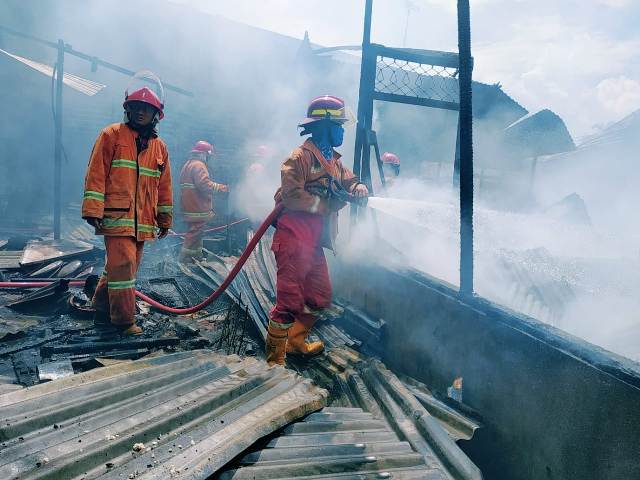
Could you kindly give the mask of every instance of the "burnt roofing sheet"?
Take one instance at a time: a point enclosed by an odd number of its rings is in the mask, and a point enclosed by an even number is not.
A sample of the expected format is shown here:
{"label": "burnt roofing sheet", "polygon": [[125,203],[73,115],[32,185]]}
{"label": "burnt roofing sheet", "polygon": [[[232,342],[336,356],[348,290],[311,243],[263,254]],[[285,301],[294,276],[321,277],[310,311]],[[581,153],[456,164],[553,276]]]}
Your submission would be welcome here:
{"label": "burnt roofing sheet", "polygon": [[205,479],[259,439],[301,417],[320,409],[326,404],[327,392],[291,371],[279,367],[270,368],[262,361],[221,355],[208,351],[192,351],[159,356],[93,370],[0,396],[0,442],[0,478],[5,479],[166,479],[177,475],[184,479]]}

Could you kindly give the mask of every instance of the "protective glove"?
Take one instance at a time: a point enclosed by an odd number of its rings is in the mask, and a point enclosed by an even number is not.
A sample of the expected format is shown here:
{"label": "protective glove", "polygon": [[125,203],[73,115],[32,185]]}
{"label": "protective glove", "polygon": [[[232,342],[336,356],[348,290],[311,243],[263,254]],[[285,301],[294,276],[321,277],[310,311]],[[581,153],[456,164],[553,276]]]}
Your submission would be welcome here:
{"label": "protective glove", "polygon": [[369,196],[369,192],[367,187],[365,184],[359,183],[353,187],[352,192],[351,192],[353,196],[358,197],[360,198]]}
{"label": "protective glove", "polygon": [[93,217],[86,217],[85,219],[89,225],[95,228],[96,229],[101,229],[103,225],[103,220],[99,218]]}

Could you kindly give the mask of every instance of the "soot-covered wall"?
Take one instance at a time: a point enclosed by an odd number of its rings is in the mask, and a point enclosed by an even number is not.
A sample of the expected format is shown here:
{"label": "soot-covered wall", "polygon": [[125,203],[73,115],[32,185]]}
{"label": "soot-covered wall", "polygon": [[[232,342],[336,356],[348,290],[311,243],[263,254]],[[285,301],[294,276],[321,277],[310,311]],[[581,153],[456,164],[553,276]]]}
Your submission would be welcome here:
{"label": "soot-covered wall", "polygon": [[455,377],[463,376],[463,400],[483,416],[484,427],[469,445],[462,446],[488,479],[532,480],[537,479],[628,479],[640,477],[640,367],[636,364],[534,320],[501,309],[482,300],[460,301],[455,290],[446,285],[417,273],[392,271],[382,267],[346,264],[334,259],[331,263],[336,294],[373,316],[383,318],[388,322],[383,359],[390,368],[425,382],[437,393],[444,394]]}

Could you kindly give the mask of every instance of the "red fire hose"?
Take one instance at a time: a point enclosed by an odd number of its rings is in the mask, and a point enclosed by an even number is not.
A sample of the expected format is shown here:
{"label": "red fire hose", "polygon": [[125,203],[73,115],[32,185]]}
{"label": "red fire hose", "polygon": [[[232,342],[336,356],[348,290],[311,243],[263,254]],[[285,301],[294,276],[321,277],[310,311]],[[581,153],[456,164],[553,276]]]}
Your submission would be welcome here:
{"label": "red fire hose", "polygon": [[[34,281],[4,282],[0,282],[0,288],[34,288],[43,287],[51,285],[54,281],[50,280],[48,281]],[[69,282],[69,286],[82,286],[85,284],[85,280],[75,280]],[[63,279],[57,279],[58,281]]]}
{"label": "red fire hose", "polygon": [[[204,308],[212,303],[222,294],[235,278],[261,238],[280,213],[283,207],[280,204],[270,213],[257,230],[240,257],[221,285],[210,295],[200,303],[194,306],[183,308],[175,308],[166,306],[153,299],[139,291],[135,292],[137,297],[148,303],[155,308],[170,313],[184,315],[194,313]],[[0,288],[27,288],[48,286],[52,282],[35,282],[0,282]],[[84,285],[84,281],[73,281],[69,283],[72,286]]]}

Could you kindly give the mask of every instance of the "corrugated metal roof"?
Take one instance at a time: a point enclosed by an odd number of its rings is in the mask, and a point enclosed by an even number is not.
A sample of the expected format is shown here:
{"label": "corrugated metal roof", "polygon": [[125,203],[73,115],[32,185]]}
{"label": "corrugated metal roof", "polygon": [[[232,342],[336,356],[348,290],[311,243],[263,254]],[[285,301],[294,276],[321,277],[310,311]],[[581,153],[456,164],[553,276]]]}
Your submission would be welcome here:
{"label": "corrugated metal roof", "polygon": [[221,480],[312,478],[316,479],[335,478],[356,478],[361,479],[376,478],[429,479],[436,480],[448,478],[439,470],[427,465],[422,455],[414,451],[409,443],[401,440],[386,423],[359,408],[332,407],[310,415],[303,421],[286,427],[282,433],[269,441],[264,448],[251,451],[234,463],[233,467],[220,473]]}
{"label": "corrugated metal roof", "polygon": [[[259,439],[298,418],[320,409],[326,404],[327,392],[291,371],[280,368],[268,368],[265,362],[233,356],[222,356],[209,351],[192,351],[172,354],[101,368],[0,396],[0,416],[3,420],[0,430],[0,478],[7,479],[164,479],[177,476],[188,479],[205,479]],[[142,445],[134,451],[137,442]]]}
{"label": "corrugated metal roof", "polygon": [[[382,428],[395,432],[396,440],[407,442],[411,447],[412,455],[422,457],[422,462],[413,466],[425,465],[430,469],[428,478],[465,479],[478,479],[482,476],[477,468],[460,449],[455,442],[461,439],[470,439],[478,427],[478,423],[433,397],[425,386],[416,381],[402,382],[380,362],[367,355],[365,335],[380,340],[385,322],[356,318],[362,328],[347,332],[340,326],[349,324],[336,321],[346,315],[361,316],[365,313],[334,305],[325,320],[317,323],[314,333],[323,340],[328,348],[325,355],[306,361],[297,361],[293,358],[288,359],[288,366],[311,378],[331,393],[331,407],[360,408]],[[269,243],[268,237],[256,248],[233,286],[233,294],[239,296],[252,307],[254,322],[263,329],[275,295],[275,272],[273,255],[265,245]],[[322,459],[316,472],[314,467],[286,470],[242,466],[227,478],[292,478],[316,475],[337,476],[339,464],[345,473],[354,468],[338,458]],[[214,283],[225,275],[227,267],[222,262],[202,262],[198,269]],[[380,468],[376,475],[392,468],[393,462],[368,466],[357,475]],[[270,458],[274,454],[270,453],[258,458]],[[301,463],[314,464],[310,458]],[[406,478],[401,475],[394,478]]]}
{"label": "corrugated metal roof", "polygon": [[547,109],[534,113],[530,113],[517,120],[504,129],[504,137],[506,141],[512,148],[516,148],[521,155],[540,156],[575,150],[575,144],[563,120],[557,114]]}
{"label": "corrugated metal roof", "polygon": [[[63,83],[68,86],[88,96],[93,96],[107,86],[105,85],[85,79],[67,72],[63,72]],[[0,49],[0,52],[16,60],[49,77],[53,77],[54,68],[50,66],[16,55],[10,53],[4,50]]]}
{"label": "corrugated metal roof", "polygon": [[[415,381],[410,387],[387,369],[381,362],[359,354],[350,348],[330,348],[326,355],[293,367],[299,367],[316,382],[332,392],[333,405],[360,408],[389,425],[401,440],[408,442],[417,453],[421,454],[429,467],[440,471],[443,479],[481,479],[480,472],[455,443],[459,439],[468,439],[479,426],[476,422],[438,401],[422,386]],[[412,389],[421,395],[416,396]]]}

